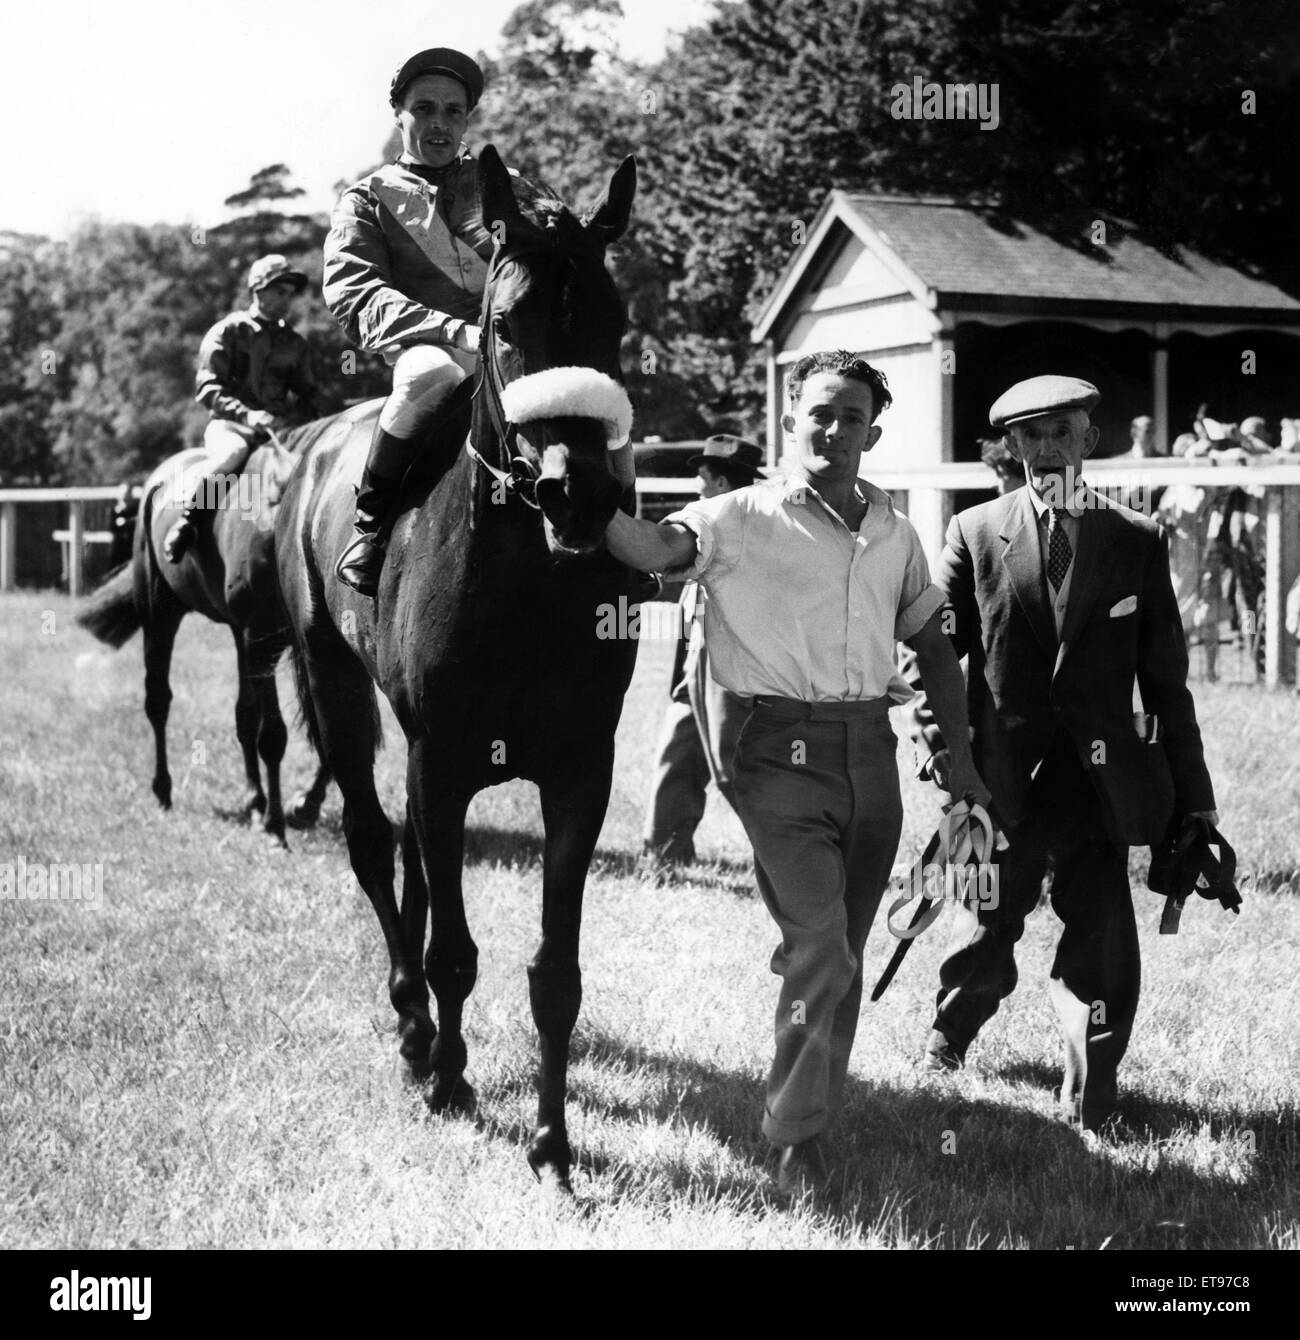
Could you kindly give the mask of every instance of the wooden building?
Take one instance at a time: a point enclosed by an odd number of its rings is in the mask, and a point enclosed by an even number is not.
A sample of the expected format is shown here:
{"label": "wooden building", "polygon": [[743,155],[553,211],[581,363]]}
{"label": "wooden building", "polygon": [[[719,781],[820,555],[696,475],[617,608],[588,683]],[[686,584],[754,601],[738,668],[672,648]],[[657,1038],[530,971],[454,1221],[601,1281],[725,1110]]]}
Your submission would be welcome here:
{"label": "wooden building", "polygon": [[[1265,282],[1191,252],[1171,257],[1108,224],[1089,227],[1076,239],[1056,238],[997,211],[948,199],[832,192],[766,302],[751,335],[767,347],[767,430],[773,462],[782,455],[783,376],[788,365],[809,351],[839,347],[861,353],[885,373],[896,401],[881,420],[884,432],[865,473],[978,459],[977,439],[988,434],[987,409],[1003,389],[1025,377],[1053,371],[1087,378],[1103,391],[1094,420],[1102,431],[1099,457],[1128,451],[1130,420],[1143,413],[1153,418],[1158,451],[1189,428],[1198,404],[1210,401],[1217,417],[1233,422],[1255,413],[1269,420],[1300,415],[1300,302]],[[935,494],[916,494],[911,512],[930,548],[951,503]]]}

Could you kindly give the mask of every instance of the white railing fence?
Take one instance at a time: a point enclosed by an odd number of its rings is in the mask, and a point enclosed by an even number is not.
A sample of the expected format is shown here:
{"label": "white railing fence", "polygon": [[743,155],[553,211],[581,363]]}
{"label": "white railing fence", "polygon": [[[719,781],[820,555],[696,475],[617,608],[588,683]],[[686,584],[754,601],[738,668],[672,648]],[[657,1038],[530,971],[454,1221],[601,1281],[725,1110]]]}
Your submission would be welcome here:
{"label": "white railing fence", "polygon": [[[1273,457],[1260,464],[1228,464],[1162,459],[1140,464],[1129,461],[1089,461],[1085,471],[1088,482],[1111,497],[1122,490],[1131,496],[1150,497],[1152,492],[1178,484],[1206,488],[1239,487],[1264,491],[1261,513],[1265,577],[1260,613],[1264,639],[1264,681],[1271,686],[1295,682],[1296,642],[1285,630],[1286,595],[1300,573],[1300,465]],[[85,546],[110,542],[110,532],[86,528],[86,504],[112,501],[120,490],[114,486],[75,488],[0,488],[0,592],[15,589],[21,509],[25,503],[57,503],[66,506],[67,525],[23,537],[23,545],[59,543],[67,546],[66,578],[68,593],[75,598],[85,593]],[[993,473],[982,465],[953,463],[902,471],[869,471],[869,480],[892,494],[917,525],[932,563],[937,558],[955,494],[975,492],[991,496]],[[698,494],[696,479],[638,479],[639,497],[686,502]]]}

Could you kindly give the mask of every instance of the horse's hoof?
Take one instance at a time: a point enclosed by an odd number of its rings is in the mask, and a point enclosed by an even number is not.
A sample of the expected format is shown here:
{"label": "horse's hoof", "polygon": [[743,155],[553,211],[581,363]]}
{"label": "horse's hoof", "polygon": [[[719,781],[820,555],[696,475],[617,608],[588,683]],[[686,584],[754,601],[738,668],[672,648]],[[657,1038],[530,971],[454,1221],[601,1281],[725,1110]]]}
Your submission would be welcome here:
{"label": "horse's hoof", "polygon": [[160,806],[164,810],[171,810],[172,804],[171,785],[169,781],[163,784],[155,782],[152,787],[152,791]]}
{"label": "horse's hoof", "polygon": [[477,1109],[477,1096],[473,1087],[461,1077],[449,1083],[435,1075],[425,1095],[425,1100],[430,1111],[437,1114],[473,1116]]}
{"label": "horse's hoof", "polygon": [[310,803],[306,793],[299,793],[293,797],[284,810],[285,822],[289,827],[300,830],[312,829],[316,824],[320,814],[320,805]]}
{"label": "horse's hoof", "polygon": [[242,820],[250,823],[255,815],[265,815],[267,804],[265,796],[260,794],[252,794],[246,797],[239,811]]}
{"label": "horse's hoof", "polygon": [[434,1036],[421,1030],[403,1037],[399,1050],[403,1078],[407,1082],[423,1087],[434,1073],[430,1052]]}
{"label": "horse's hoof", "polygon": [[541,1127],[530,1142],[527,1151],[528,1163],[539,1183],[571,1193],[570,1172],[572,1161],[572,1152],[565,1135],[551,1127]]}
{"label": "horse's hoof", "polygon": [[573,1198],[574,1192],[568,1174],[551,1165],[544,1164],[532,1169],[543,1193],[567,1199]]}

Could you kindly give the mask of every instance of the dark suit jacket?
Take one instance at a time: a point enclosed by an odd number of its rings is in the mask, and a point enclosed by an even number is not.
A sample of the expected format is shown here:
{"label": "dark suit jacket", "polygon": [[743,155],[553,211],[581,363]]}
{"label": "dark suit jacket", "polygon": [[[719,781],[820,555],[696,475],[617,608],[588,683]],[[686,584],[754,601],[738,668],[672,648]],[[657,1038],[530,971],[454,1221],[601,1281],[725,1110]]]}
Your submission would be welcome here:
{"label": "dark suit jacket", "polygon": [[[953,517],[935,579],[950,601],[946,627],[959,657],[969,655],[968,702],[974,758],[1004,822],[1015,825],[1024,817],[1031,777],[1058,728],[1066,731],[1099,795],[1110,836],[1124,845],[1158,844],[1173,813],[1215,809],[1192,699],[1186,684],[1188,661],[1181,621],[1171,586],[1167,540],[1158,525],[1094,493],[1081,518],[1066,615],[1059,647],[1042,562],[1035,514],[1027,486]],[[915,732],[933,753],[945,746],[925,698],[915,705]],[[1160,743],[1145,743],[1133,720],[1135,680],[1145,712],[1158,718]]]}

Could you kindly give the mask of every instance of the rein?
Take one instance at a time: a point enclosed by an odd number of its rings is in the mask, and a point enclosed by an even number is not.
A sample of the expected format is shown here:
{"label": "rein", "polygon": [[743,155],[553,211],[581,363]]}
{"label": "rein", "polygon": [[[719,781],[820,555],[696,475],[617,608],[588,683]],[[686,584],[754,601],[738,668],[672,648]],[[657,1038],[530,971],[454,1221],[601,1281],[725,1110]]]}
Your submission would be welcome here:
{"label": "rein", "polygon": [[532,509],[541,511],[536,496],[536,484],[540,473],[537,466],[519,454],[517,448],[518,432],[516,424],[507,419],[502,402],[500,388],[503,379],[492,334],[492,314],[491,295],[497,272],[502,264],[538,250],[536,246],[517,246],[497,249],[485,287],[480,329],[479,373],[473,396],[484,400],[490,423],[501,445],[504,469],[487,460],[467,437],[466,449],[471,458],[489,472],[509,495],[517,497]]}

